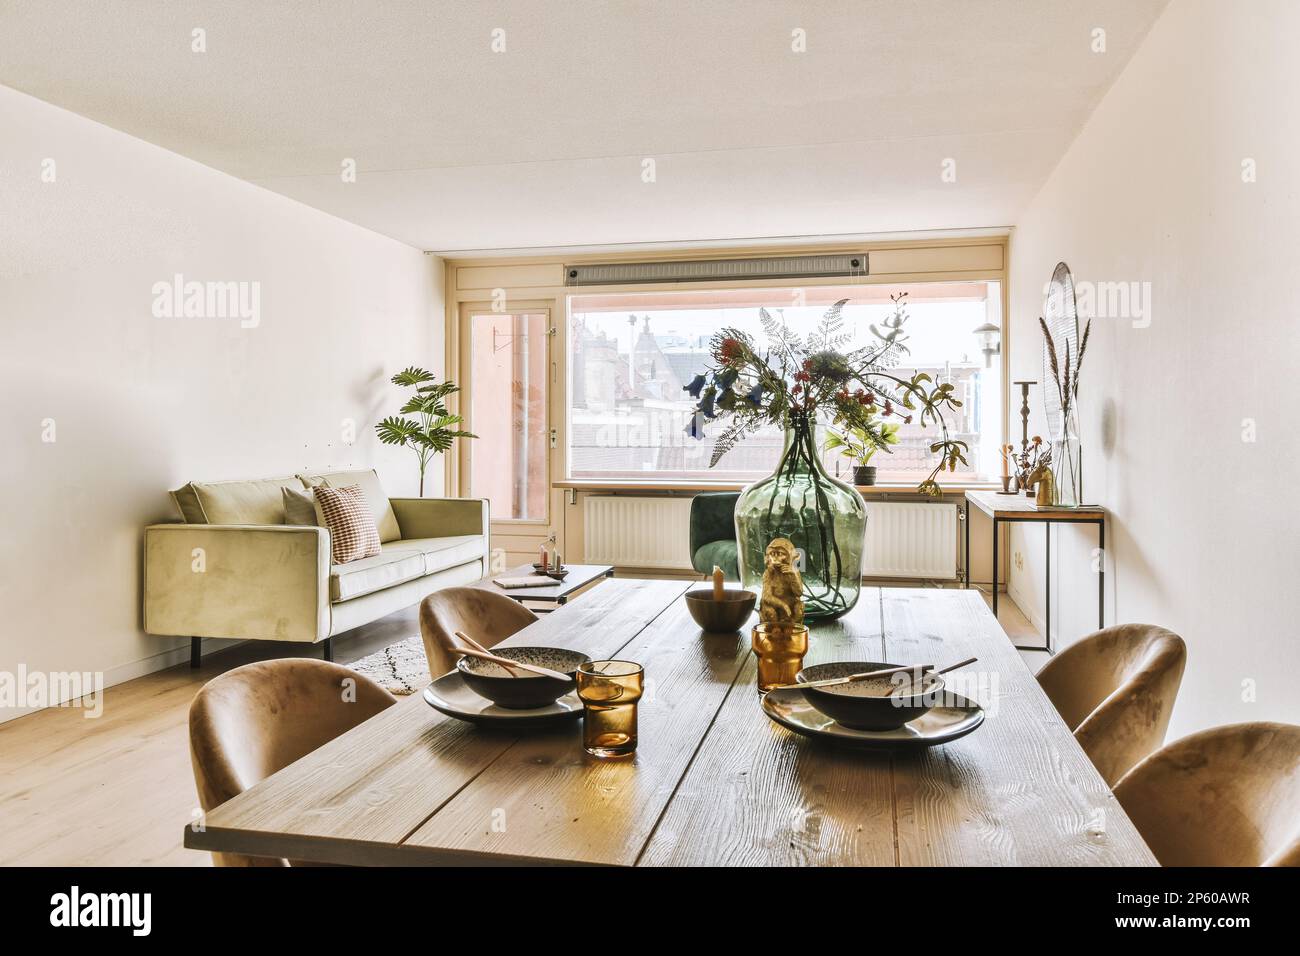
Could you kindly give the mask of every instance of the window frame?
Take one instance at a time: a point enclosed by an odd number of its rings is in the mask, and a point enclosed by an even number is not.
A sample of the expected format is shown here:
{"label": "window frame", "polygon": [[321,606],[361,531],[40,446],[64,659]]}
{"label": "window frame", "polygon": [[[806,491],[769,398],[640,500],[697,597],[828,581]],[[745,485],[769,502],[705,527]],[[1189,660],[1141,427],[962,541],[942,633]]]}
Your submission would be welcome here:
{"label": "window frame", "polygon": [[[1010,348],[1011,328],[1008,235],[1000,232],[956,238],[895,241],[866,239],[862,241],[778,246],[729,246],[687,245],[670,250],[589,252],[527,256],[450,257],[443,260],[445,316],[457,316],[463,303],[503,298],[507,309],[545,300],[553,304],[552,316],[556,331],[551,351],[556,379],[555,399],[563,401],[551,424],[559,429],[557,453],[552,455],[552,488],[557,490],[668,491],[724,490],[742,487],[744,482],[692,480],[569,479],[568,441],[570,296],[630,293],[867,285],[895,285],[934,282],[994,281],[1000,284],[1002,326],[999,353],[994,360],[1001,363],[1000,427],[1002,443],[1007,443],[1011,416]],[[872,270],[882,263],[887,269],[859,277],[706,281],[567,287],[563,281],[564,266],[578,263],[713,258],[750,258],[776,255],[867,252]],[[456,380],[459,369],[459,345],[452,329],[458,322],[448,321],[446,357],[447,377]],[[945,492],[995,487],[994,481],[944,480],[939,481]],[[447,488],[457,488],[457,450],[446,456]],[[880,491],[910,491],[914,484],[878,484]],[[990,246],[997,249],[997,262],[989,253]]]}
{"label": "window frame", "polygon": [[[565,314],[572,334],[574,315],[606,315],[619,320],[630,315],[664,318],[679,310],[692,309],[706,311],[721,308],[750,313],[763,306],[774,312],[790,306],[790,294],[808,292],[814,289],[824,290],[818,301],[806,307],[818,314],[834,300],[849,299],[851,309],[854,290],[864,287],[865,283],[839,281],[791,284],[787,281],[770,289],[776,296],[762,296],[763,289],[755,290],[731,282],[721,283],[692,282],[689,287],[655,292],[638,289],[622,292],[599,292],[591,295],[581,288],[571,290],[565,299]],[[701,482],[736,484],[750,483],[767,476],[776,463],[776,458],[760,467],[740,466],[729,456],[718,463],[716,468],[696,467],[679,471],[663,470],[640,471],[633,467],[620,472],[612,469],[605,473],[589,467],[575,473],[573,459],[574,393],[579,384],[571,375],[565,383],[566,446],[563,450],[563,470],[559,477],[567,483],[616,485],[627,482],[654,484],[687,484]],[[966,278],[961,280],[890,282],[873,283],[879,287],[871,304],[886,311],[893,308],[881,292],[892,294],[897,290],[911,292],[910,303],[923,307],[945,301],[971,301],[967,291],[973,287],[983,287],[986,294],[980,305],[981,312],[985,309],[983,302],[995,303],[999,313],[1002,305],[1002,286],[999,280]],[[902,487],[914,487],[929,476],[935,463],[932,455],[910,462],[912,467],[905,467],[892,456],[881,455],[872,461],[881,471],[881,484]],[[947,416],[950,428],[957,424],[952,437],[978,436],[978,445],[973,441],[971,447],[973,453],[982,448],[981,456],[991,454],[993,441],[1002,441],[1002,429],[995,436],[971,423],[966,430],[960,426],[972,408],[978,417],[980,407],[972,406],[968,409],[955,410]],[[616,409],[603,412],[588,412],[582,423],[591,426],[593,418],[602,419],[616,428],[633,427],[653,423],[658,416],[650,408],[640,417],[633,411]],[[957,368],[972,368],[948,355],[942,363],[912,362],[904,358],[897,366],[904,378],[917,370],[941,375],[945,362],[952,362],[954,376],[962,376]],[[937,478],[941,487],[956,486],[986,487],[991,486],[996,470],[983,475],[961,472],[945,482],[948,472],[941,472]],[[937,428],[922,430],[913,426],[908,428],[906,442],[914,453],[937,438]],[[650,447],[663,450],[675,444],[670,436],[684,430],[685,419],[666,434],[656,428],[658,437]],[[701,446],[710,447],[725,423],[725,415],[711,424]],[[840,470],[837,455],[823,452],[823,461],[828,469]],[[667,304],[659,297],[690,296],[693,301]],[[681,368],[676,368],[669,354],[664,354],[682,384],[688,380]],[[1003,382],[999,373],[997,400],[999,407],[1004,401]],[[663,398],[671,404],[686,401],[684,397],[675,394]],[[982,358],[977,351],[971,364],[982,369]],[[575,310],[575,305],[592,299],[610,301],[585,303],[588,307]],[[621,328],[613,333],[618,344],[624,340]],[[572,359],[571,340],[566,339],[566,356]],[[938,287],[929,298],[924,291],[926,286]],[[829,434],[829,424],[823,421],[822,436]],[[693,447],[691,439],[681,439],[682,446]],[[771,443],[773,437],[765,427],[766,442]],[[703,370],[704,359],[700,358],[696,372]],[[626,361],[626,354],[620,351],[620,361]],[[601,335],[609,334],[609,327],[605,326]],[[761,332],[754,331],[759,341],[763,338]],[[698,332],[692,330],[689,334],[693,339]],[[752,297],[754,301],[735,301]],[[806,321],[816,321],[810,316],[805,316]],[[925,321],[914,317],[912,323]]]}

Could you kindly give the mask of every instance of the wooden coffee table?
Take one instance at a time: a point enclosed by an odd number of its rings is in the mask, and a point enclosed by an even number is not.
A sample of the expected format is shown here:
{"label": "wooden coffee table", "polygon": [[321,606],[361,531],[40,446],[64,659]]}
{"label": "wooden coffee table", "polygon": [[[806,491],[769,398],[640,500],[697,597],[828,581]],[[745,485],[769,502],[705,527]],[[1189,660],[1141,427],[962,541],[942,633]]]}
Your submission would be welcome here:
{"label": "wooden coffee table", "polygon": [[535,573],[531,565],[523,565],[489,577],[484,584],[520,602],[531,601],[554,604],[558,606],[566,604],[569,597],[596,581],[605,578],[613,578],[614,567],[606,565],[588,565],[568,564],[569,574],[561,581],[557,581],[553,586],[506,589],[495,584],[493,579],[531,576]]}

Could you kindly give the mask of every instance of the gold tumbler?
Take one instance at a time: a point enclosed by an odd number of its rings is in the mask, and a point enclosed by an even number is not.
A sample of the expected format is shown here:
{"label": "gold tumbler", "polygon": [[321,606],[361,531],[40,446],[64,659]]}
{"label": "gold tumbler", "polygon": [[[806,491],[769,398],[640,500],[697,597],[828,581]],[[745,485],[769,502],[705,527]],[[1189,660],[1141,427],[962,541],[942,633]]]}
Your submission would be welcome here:
{"label": "gold tumbler", "polygon": [[602,758],[622,757],[634,753],[637,746],[637,703],[642,696],[644,675],[641,665],[628,661],[607,660],[586,662],[578,668],[576,677],[577,693],[584,706],[584,749],[591,755]]}

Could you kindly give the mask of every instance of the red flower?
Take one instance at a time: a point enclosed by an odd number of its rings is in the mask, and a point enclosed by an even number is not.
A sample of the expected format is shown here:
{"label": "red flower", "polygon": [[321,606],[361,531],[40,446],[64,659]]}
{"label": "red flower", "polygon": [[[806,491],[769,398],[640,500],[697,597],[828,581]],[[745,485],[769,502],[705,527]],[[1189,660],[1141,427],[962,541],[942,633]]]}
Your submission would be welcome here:
{"label": "red flower", "polygon": [[723,340],[719,347],[719,360],[724,364],[728,364],[736,360],[740,347],[740,343],[737,339],[729,337]]}
{"label": "red flower", "polygon": [[797,382],[810,382],[811,376],[805,371],[799,371],[794,377]]}
{"label": "red flower", "polygon": [[802,386],[799,384],[795,384],[792,389],[792,394],[798,395],[802,390]]}
{"label": "red flower", "polygon": [[883,409],[883,415],[888,416],[892,414],[893,410],[892,403],[888,400],[886,400]]}

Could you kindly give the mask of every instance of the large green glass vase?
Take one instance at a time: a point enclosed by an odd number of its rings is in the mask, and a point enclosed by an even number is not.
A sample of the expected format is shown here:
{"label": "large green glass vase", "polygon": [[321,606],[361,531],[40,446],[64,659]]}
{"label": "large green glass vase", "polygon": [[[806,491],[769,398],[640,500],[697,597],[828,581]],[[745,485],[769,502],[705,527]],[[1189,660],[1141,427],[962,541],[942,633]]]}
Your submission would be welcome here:
{"label": "large green glass vase", "polygon": [[781,461],[773,475],[747,486],[740,494],[735,513],[740,575],[743,587],[760,591],[765,564],[764,553],[773,538],[788,538],[800,552],[806,620],[832,619],[850,610],[859,598],[866,517],[865,501],[853,487],[830,476],[819,459],[815,421],[796,414],[788,424]]}

